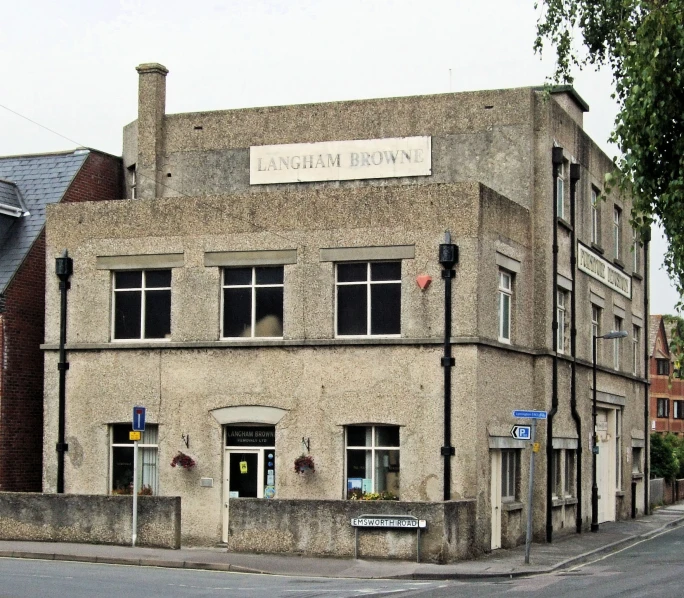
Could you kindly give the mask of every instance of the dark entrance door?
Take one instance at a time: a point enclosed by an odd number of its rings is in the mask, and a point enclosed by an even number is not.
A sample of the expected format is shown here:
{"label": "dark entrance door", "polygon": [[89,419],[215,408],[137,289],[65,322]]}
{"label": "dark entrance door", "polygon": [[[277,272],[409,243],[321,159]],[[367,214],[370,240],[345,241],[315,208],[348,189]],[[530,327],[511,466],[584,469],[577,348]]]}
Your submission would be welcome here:
{"label": "dark entrance door", "polygon": [[[257,486],[258,482],[258,452],[230,452],[229,479],[229,488],[231,496],[256,498],[258,494]],[[237,491],[237,494],[231,494]]]}

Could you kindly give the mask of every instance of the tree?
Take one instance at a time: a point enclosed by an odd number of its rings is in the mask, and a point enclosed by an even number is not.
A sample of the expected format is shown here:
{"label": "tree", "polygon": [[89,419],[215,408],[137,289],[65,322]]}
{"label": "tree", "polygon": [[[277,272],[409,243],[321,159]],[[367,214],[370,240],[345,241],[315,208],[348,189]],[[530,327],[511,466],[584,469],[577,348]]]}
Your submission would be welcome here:
{"label": "tree", "polygon": [[534,7],[542,10],[534,46],[536,52],[541,54],[545,41],[555,47],[557,62],[552,80],[558,83],[573,83],[572,68],[607,67],[612,73],[618,110],[611,141],[617,144],[622,154],[616,163],[616,170],[606,181],[608,189],[617,187],[633,196],[631,223],[644,241],[652,222],[660,221],[669,242],[664,264],[681,298],[684,288],[684,0],[540,0]]}
{"label": "tree", "polygon": [[655,478],[664,478],[668,480],[675,479],[680,469],[680,462],[677,455],[681,452],[681,444],[677,438],[671,434],[663,435],[656,433],[652,433],[650,439],[650,466],[651,476]]}

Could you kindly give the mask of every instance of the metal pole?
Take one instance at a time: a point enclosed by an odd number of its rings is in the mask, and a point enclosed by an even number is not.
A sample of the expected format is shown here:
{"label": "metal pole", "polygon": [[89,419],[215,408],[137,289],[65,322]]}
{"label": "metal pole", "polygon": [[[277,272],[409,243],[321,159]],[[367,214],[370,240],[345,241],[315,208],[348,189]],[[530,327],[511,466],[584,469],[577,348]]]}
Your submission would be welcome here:
{"label": "metal pole", "polygon": [[598,521],[598,497],[597,474],[597,453],[598,449],[597,426],[597,337],[593,335],[593,359],[592,368],[593,382],[592,405],[593,434],[592,457],[592,511],[591,532],[598,532],[599,528]]}
{"label": "metal pole", "polygon": [[137,533],[137,509],[138,487],[138,442],[137,439],[134,443],[133,477],[133,502],[132,525],[132,547],[136,547]]}
{"label": "metal pole", "polygon": [[525,559],[525,564],[529,564],[530,560],[530,551],[532,536],[532,522],[533,500],[533,485],[534,479],[535,457],[534,445],[536,437],[536,418],[532,422],[531,437],[532,449],[530,459],[530,466],[528,490],[527,527],[526,536]]}

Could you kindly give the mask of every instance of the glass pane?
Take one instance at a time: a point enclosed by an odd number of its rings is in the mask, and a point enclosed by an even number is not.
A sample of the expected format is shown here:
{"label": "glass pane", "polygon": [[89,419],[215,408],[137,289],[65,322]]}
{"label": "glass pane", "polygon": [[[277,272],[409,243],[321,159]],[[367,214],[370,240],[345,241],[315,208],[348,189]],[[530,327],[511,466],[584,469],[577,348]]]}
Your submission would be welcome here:
{"label": "glass pane", "polygon": [[506,294],[500,292],[501,312],[501,324],[500,333],[502,338],[509,339],[510,337],[510,297]]}
{"label": "glass pane", "polygon": [[141,288],[142,282],[142,271],[122,271],[120,272],[115,272],[115,288],[119,289],[126,288]]}
{"label": "glass pane", "polygon": [[256,313],[254,337],[283,337],[283,287],[269,287],[261,288],[257,287],[255,291],[256,299]]}
{"label": "glass pane", "polygon": [[376,263],[371,263],[371,281],[381,281],[392,280],[396,281],[401,279],[401,262],[380,262]]}
{"label": "glass pane", "polygon": [[347,426],[347,447],[367,446],[371,446],[371,434],[372,428],[369,426]]}
{"label": "glass pane", "polygon": [[372,476],[370,470],[367,471],[366,464],[371,452],[364,450],[347,450],[347,479],[351,478],[362,479]]}
{"label": "glass pane", "polygon": [[226,268],[224,271],[224,285],[252,285],[252,268]]}
{"label": "glass pane", "polygon": [[337,286],[337,334],[342,335],[367,335],[367,289],[366,285]]}
{"label": "glass pane", "polygon": [[399,427],[393,426],[378,426],[376,429],[376,446],[381,447],[399,447]]}
{"label": "glass pane", "polygon": [[401,284],[379,284],[371,286],[371,334],[400,334],[401,288]]}
{"label": "glass pane", "polygon": [[133,447],[112,447],[112,493],[117,494],[132,494],[133,468]]}
{"label": "glass pane", "polygon": [[138,485],[139,493],[145,495],[158,495],[158,452],[157,448],[139,448],[139,474]]}
{"label": "glass pane", "polygon": [[240,289],[224,289],[223,337],[232,337],[251,336],[251,288],[244,288]]}
{"label": "glass pane", "polygon": [[164,338],[170,335],[171,303],[171,290],[160,290],[158,291],[146,291],[145,324],[145,338]]}
{"label": "glass pane", "polygon": [[115,306],[114,329],[114,339],[137,339],[141,338],[141,291],[129,291],[121,292],[117,291],[114,296]]}
{"label": "glass pane", "polygon": [[238,492],[238,497],[248,497],[257,498],[258,466],[258,455],[253,453],[230,453],[230,457],[229,474],[230,478],[229,489],[232,492]]}
{"label": "glass pane", "polygon": [[508,496],[508,468],[509,470],[508,454],[506,451],[502,451],[501,457],[501,461],[502,489],[502,496],[504,497]]}
{"label": "glass pane", "polygon": [[142,432],[141,443],[144,444],[157,444],[158,438],[158,429],[156,426],[146,425],[146,429]]}
{"label": "glass pane", "polygon": [[129,432],[132,431],[132,426],[129,424],[117,424],[112,426],[113,435],[112,438],[112,444],[132,444],[129,438]]}
{"label": "glass pane", "polygon": [[259,267],[255,268],[255,276],[256,284],[283,284],[284,268],[280,266],[278,267]]}
{"label": "glass pane", "polygon": [[337,282],[350,282],[367,281],[367,263],[353,263],[351,264],[337,264]]}
{"label": "glass pane", "polygon": [[167,288],[171,286],[171,270],[161,270],[157,271],[146,271],[145,276],[145,284],[147,288],[152,287],[163,288]]}
{"label": "glass pane", "polygon": [[375,452],[376,461],[375,466],[375,493],[388,492],[398,497],[399,493],[399,451],[393,451],[379,450]]}
{"label": "glass pane", "polygon": [[516,460],[515,458],[516,454],[514,451],[509,451],[509,457],[508,480],[508,492],[510,497],[515,497],[515,482]]}

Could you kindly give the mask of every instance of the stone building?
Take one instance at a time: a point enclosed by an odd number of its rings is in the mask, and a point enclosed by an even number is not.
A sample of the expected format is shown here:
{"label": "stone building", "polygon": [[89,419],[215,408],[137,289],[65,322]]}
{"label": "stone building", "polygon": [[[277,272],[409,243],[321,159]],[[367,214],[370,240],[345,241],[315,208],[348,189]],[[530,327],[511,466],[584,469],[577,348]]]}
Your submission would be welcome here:
{"label": "stone building", "polygon": [[[322,554],[352,554],[354,536],[348,516],[364,513],[411,514],[428,521],[422,553],[432,560],[447,560],[524,542],[527,511],[532,507],[534,533],[539,539],[588,527],[591,517],[592,444],[592,339],[618,327],[630,338],[598,342],[597,395],[599,522],[630,516],[633,447],[645,447],[646,367],[643,344],[647,311],[644,249],[631,234],[628,197],[598,198],[611,162],[581,128],[587,105],[571,87],[557,88],[549,95],[535,88],[166,115],[164,66],[150,63],[139,67],[139,118],[123,129],[127,197],[138,201],[56,206],[48,212],[48,262],[67,249],[74,261],[67,322],[68,375],[66,389],[67,493],[130,492],[132,449],[128,436],[133,405],[147,407],[147,426],[142,440],[140,481],[147,492],[182,496],[183,542],[201,544],[223,540],[233,550],[293,551]],[[54,489],[57,400],[58,280],[48,275],[46,358],[44,487]],[[377,531],[361,535],[361,554],[407,558],[416,548],[411,534]],[[525,428],[512,438],[511,427],[533,422],[512,416],[515,409],[549,412],[536,428],[537,453],[532,506],[527,499],[531,450]],[[295,459],[313,456],[315,471],[296,472]],[[169,465],[182,452],[197,464],[189,470]],[[399,502],[353,500],[372,494],[399,498]],[[643,478],[637,492],[638,512],[644,511]]]}
{"label": "stone building", "polygon": [[120,158],[92,150],[80,149],[73,151],[36,155],[0,157],[0,353],[3,357],[0,366],[0,491],[40,491],[42,487],[43,365],[43,353],[40,346],[44,339],[45,307],[45,213],[47,206],[53,203],[91,201],[100,199],[113,200],[121,197],[123,180]]}

